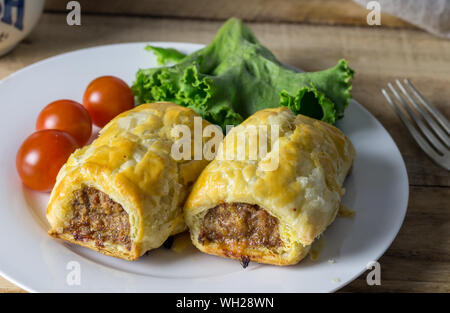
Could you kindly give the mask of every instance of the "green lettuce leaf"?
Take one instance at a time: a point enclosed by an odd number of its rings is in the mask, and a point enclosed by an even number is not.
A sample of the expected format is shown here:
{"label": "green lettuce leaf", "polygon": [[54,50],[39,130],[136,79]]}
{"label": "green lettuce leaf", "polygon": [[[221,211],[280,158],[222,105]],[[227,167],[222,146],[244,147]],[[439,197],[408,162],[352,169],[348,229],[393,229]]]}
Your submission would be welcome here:
{"label": "green lettuce leaf", "polygon": [[350,98],[352,71],[345,60],[340,60],[335,67],[320,72],[300,73],[287,68],[265,47],[261,45],[251,31],[239,19],[230,19],[221,28],[214,39],[208,46],[185,57],[177,64],[167,67],[138,70],[132,89],[140,104],[155,101],[170,101],[191,108],[207,120],[225,129],[225,125],[236,125],[252,114],[262,109],[287,105],[295,114],[302,114],[331,123],[343,117]]}
{"label": "green lettuce leaf", "polygon": [[176,63],[179,62],[187,56],[183,53],[175,49],[171,48],[165,48],[148,45],[145,48],[145,50],[150,51],[152,51],[157,58],[157,61],[158,65],[165,65],[168,63],[172,62]]}

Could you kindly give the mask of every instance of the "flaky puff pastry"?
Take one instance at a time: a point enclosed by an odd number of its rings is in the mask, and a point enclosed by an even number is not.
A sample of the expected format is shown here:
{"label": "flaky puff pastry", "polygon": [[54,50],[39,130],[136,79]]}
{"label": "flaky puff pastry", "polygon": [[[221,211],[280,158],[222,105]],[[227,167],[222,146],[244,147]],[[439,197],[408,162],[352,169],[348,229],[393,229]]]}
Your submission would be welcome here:
{"label": "flaky puff pastry", "polygon": [[[208,160],[174,160],[171,156],[171,145],[183,136],[176,128],[178,124],[188,126],[193,137],[194,119],[200,120],[200,128],[210,124],[202,119],[192,110],[172,103],[160,102],[149,104],[143,104],[116,117],[102,129],[98,138],[91,144],[74,152],[59,172],[56,184],[51,194],[47,209],[47,218],[51,226],[49,233],[53,236],[96,250],[104,254],[130,260],[134,260],[149,250],[160,246],[169,236],[185,230],[182,207],[192,184],[207,164]],[[113,242],[105,242],[101,245],[96,244],[95,240],[78,240],[69,232],[65,231],[75,213],[73,207],[75,192],[87,186],[94,188],[107,194],[112,200],[121,205],[128,214],[130,231],[131,247],[128,248]]]}
{"label": "flaky puff pastry", "polygon": [[[295,116],[287,107],[282,107],[259,111],[230,131],[219,148],[216,157],[205,169],[196,182],[184,206],[185,219],[190,231],[192,241],[197,248],[206,253],[238,259],[246,258],[256,262],[280,265],[296,264],[307,255],[311,244],[336,217],[344,191],[342,185],[352,165],[355,153],[352,143],[340,130],[330,124],[301,115]],[[279,248],[255,247],[244,247],[237,245],[235,240],[227,240],[220,242],[199,240],[203,220],[208,210],[224,203],[245,203],[259,206],[278,220],[282,244]],[[256,160],[249,153],[253,150],[248,148],[249,138],[255,138],[255,127],[275,129],[278,124],[279,140],[267,140],[268,144],[267,153],[259,148]],[[257,134],[257,141],[264,141],[264,133],[269,139],[271,130]],[[246,148],[244,152],[237,150],[246,141]],[[279,157],[278,167],[273,166],[277,156]]]}

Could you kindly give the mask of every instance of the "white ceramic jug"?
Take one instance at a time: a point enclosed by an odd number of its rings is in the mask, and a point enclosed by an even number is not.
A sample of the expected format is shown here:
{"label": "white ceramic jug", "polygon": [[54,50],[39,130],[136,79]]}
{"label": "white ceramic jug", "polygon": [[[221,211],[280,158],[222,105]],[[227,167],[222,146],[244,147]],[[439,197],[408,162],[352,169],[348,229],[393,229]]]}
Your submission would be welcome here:
{"label": "white ceramic jug", "polygon": [[10,51],[23,39],[28,35],[35,26],[39,19],[42,13],[45,1],[46,0],[0,0],[0,56]]}

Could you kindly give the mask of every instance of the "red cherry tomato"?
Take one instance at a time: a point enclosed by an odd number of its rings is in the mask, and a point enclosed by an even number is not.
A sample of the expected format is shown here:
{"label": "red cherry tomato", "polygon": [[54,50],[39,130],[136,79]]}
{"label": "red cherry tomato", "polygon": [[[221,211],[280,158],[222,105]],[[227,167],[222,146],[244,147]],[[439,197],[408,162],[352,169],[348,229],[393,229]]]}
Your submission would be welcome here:
{"label": "red cherry tomato", "polygon": [[34,133],[25,140],[19,149],[16,158],[16,168],[23,183],[30,188],[39,191],[50,191],[56,182],[56,177],[60,169],[67,160],[70,155],[78,146],[74,138],[66,132],[58,130],[42,130]]}
{"label": "red cherry tomato", "polygon": [[89,84],[83,96],[83,105],[88,111],[94,124],[100,127],[104,126],[112,119],[119,114],[134,107],[134,96],[130,87],[122,80],[113,76],[103,76],[95,79]]}
{"label": "red cherry tomato", "polygon": [[80,103],[70,100],[58,100],[47,105],[40,113],[37,119],[36,126],[36,130],[51,129],[55,129],[64,131],[70,134],[77,142],[79,146],[85,145],[91,136],[92,128],[92,123],[88,112]]}

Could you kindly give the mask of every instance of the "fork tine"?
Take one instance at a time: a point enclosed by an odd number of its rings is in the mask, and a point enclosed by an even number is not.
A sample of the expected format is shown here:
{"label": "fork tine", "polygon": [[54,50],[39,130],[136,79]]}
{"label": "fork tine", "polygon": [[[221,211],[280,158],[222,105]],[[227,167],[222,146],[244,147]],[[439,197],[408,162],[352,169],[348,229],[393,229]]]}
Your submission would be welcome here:
{"label": "fork tine", "polygon": [[447,149],[440,142],[430,131],[425,125],[419,117],[412,110],[406,102],[400,95],[390,82],[389,84],[388,82],[388,86],[397,99],[408,113],[413,120],[416,124],[419,129],[428,140],[440,154],[444,154],[444,153]]}
{"label": "fork tine", "polygon": [[445,130],[449,135],[450,133],[450,123],[446,118],[445,116],[444,116],[429,103],[412,84],[408,79],[404,79],[404,81],[410,88],[414,94],[433,116]]}
{"label": "fork tine", "polygon": [[422,107],[418,105],[416,101],[412,98],[410,94],[404,87],[399,80],[395,80],[398,86],[402,92],[406,97],[414,106],[421,114],[422,116],[428,124],[434,131],[442,141],[447,147],[450,147],[450,140],[449,136],[445,133],[432,118]]}
{"label": "fork tine", "polygon": [[435,151],[417,130],[405,115],[399,108],[397,105],[391,98],[384,88],[380,90],[388,102],[392,107],[407,128],[417,143],[428,156],[433,159],[436,163],[440,164],[440,156]]}

